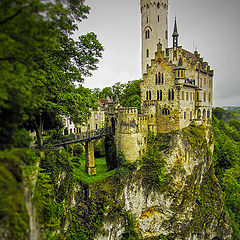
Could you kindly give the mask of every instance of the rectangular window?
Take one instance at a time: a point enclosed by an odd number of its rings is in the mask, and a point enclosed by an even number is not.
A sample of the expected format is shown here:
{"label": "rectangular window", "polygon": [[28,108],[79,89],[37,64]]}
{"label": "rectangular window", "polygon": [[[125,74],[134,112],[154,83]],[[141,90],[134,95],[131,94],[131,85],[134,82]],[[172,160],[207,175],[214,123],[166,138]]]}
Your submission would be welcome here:
{"label": "rectangular window", "polygon": [[192,102],[192,91],[190,94],[190,99]]}
{"label": "rectangular window", "polygon": [[188,102],[189,98],[189,92],[186,92],[186,99]]}

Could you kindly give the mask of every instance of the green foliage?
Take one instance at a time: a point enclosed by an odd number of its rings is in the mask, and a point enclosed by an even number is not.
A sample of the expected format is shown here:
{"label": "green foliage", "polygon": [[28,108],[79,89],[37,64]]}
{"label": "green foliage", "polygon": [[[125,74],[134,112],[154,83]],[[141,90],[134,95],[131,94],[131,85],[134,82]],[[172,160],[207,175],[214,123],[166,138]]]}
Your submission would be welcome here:
{"label": "green foliage", "polygon": [[15,133],[14,131],[13,137],[14,141],[13,139],[13,146],[17,148],[24,148],[29,147],[30,143],[30,142],[32,139],[29,133],[26,129],[18,129]]}
{"label": "green foliage", "polygon": [[[47,130],[50,127],[48,119],[61,114],[66,116],[70,116],[76,122],[83,122],[89,117],[89,107],[93,107],[96,100],[91,94],[90,90],[84,88],[81,84],[86,76],[90,76],[92,70],[96,70],[98,61],[102,54],[103,48],[94,33],[89,33],[79,37],[76,41],[71,37],[77,28],[77,23],[83,20],[89,12],[89,7],[85,5],[84,0],[75,0],[77,1],[66,0],[52,1],[48,0],[44,1],[38,0],[33,1],[23,0],[18,1],[10,0],[0,1],[0,73],[1,77],[0,82],[1,87],[0,92],[0,144],[2,148],[11,146],[14,139],[13,134],[20,128],[35,129],[37,133],[39,145],[42,144],[41,134],[45,124]],[[75,85],[76,81],[79,85],[76,89]]]}
{"label": "green foliage", "polygon": [[[228,211],[233,229],[233,240],[240,240],[240,207],[239,209],[240,204],[239,200],[240,194],[240,182],[239,178],[240,174],[240,144],[239,139],[240,130],[239,132],[240,121],[236,120],[236,115],[235,117],[234,112],[230,112],[219,108],[216,116],[219,118],[213,117],[213,128],[215,136],[214,163],[216,176],[218,177],[223,193],[223,197],[225,205],[225,209]],[[219,116],[219,112],[224,114]]]}
{"label": "green foliage", "polygon": [[129,107],[137,107],[140,112],[141,108],[141,99],[140,84],[140,80],[133,80],[135,81],[130,81],[126,84],[122,94],[120,98],[120,103],[121,101],[122,106]]}
{"label": "green foliage", "polygon": [[206,138],[205,140],[206,134],[206,130],[204,126],[202,125],[197,127],[193,125],[191,125],[186,128],[183,129],[183,132],[187,137],[191,145],[196,146],[206,145]]}
{"label": "green foliage", "polygon": [[82,144],[78,143],[74,145],[73,148],[73,156],[81,157],[83,153],[83,148]]}
{"label": "green foliage", "polygon": [[140,112],[141,108],[141,104],[140,85],[140,80],[134,80],[124,84],[123,84],[119,82],[115,84],[111,87],[106,87],[101,90],[98,88],[92,89],[92,93],[99,98],[104,98],[108,96],[109,97],[113,100],[115,100],[116,96],[118,96],[120,101],[120,104],[125,107],[137,107]]}
{"label": "green foliage", "polygon": [[20,157],[16,150],[10,151],[0,151],[0,213],[0,228],[4,229],[7,235],[7,239],[20,240],[25,240],[27,236],[29,228],[29,221],[27,212],[24,200],[24,190],[22,174],[21,161]]}
{"label": "green foliage", "polygon": [[191,228],[195,230],[200,230],[204,229],[211,223],[213,219],[217,218],[221,215],[221,211],[223,206],[223,202],[222,201],[219,197],[221,193],[221,189],[220,188],[219,183],[212,170],[210,168],[210,171],[205,174],[201,185],[199,190],[194,186],[193,185],[194,192],[194,196],[196,199],[197,207],[194,211],[193,215],[193,219],[191,223]]}
{"label": "green foliage", "polygon": [[89,184],[99,182],[111,176],[115,173],[115,170],[109,171],[108,170],[106,162],[106,158],[102,157],[103,158],[95,158],[95,160],[97,175],[93,176],[89,176],[85,171],[85,158],[82,154],[82,156],[76,164],[75,159],[71,160],[73,168],[73,176],[75,181],[81,181],[81,182]]}
{"label": "green foliage", "polygon": [[159,189],[163,189],[168,183],[169,177],[167,173],[166,172],[165,163],[166,163],[164,159],[163,158],[162,154],[159,150],[159,145],[161,146],[162,144],[160,139],[159,139],[151,133],[149,133],[148,141],[148,145],[147,152],[143,155],[142,160],[141,159],[142,163],[141,169],[146,182],[149,186],[156,187]]}
{"label": "green foliage", "polygon": [[140,239],[140,237],[138,233],[136,231],[137,223],[134,217],[133,218],[130,214],[126,214],[125,218],[126,218],[125,232],[124,232],[122,236],[122,240],[133,240]]}
{"label": "green foliage", "polygon": [[98,140],[94,147],[94,156],[97,158],[104,157],[105,155],[105,140],[104,138],[100,138],[102,139]]}

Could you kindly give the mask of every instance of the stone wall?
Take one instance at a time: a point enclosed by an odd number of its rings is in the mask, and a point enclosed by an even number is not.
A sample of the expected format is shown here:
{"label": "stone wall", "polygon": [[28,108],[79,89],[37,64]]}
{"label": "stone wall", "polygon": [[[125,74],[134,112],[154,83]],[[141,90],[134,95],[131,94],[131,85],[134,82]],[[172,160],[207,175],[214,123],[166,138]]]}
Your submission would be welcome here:
{"label": "stone wall", "polygon": [[146,150],[146,146],[148,130],[147,120],[148,120],[147,116],[139,115],[137,108],[119,108],[117,118],[115,133],[115,140],[117,151],[123,153],[126,159],[131,162],[136,161]]}

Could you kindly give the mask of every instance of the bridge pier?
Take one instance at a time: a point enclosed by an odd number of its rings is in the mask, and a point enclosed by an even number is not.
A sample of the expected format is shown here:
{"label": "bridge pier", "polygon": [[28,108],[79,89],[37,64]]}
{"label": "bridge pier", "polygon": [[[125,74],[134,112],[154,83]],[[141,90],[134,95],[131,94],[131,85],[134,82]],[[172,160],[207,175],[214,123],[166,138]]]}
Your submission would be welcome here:
{"label": "bridge pier", "polygon": [[92,141],[90,141],[85,143],[85,170],[87,174],[92,176],[95,175],[96,175],[96,169],[94,155],[94,142]]}

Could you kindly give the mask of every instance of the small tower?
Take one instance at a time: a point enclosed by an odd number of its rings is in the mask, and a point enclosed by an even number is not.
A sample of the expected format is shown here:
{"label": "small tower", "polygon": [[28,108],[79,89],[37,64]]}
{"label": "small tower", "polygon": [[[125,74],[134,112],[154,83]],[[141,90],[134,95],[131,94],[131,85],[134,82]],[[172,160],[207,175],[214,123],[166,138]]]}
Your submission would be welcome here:
{"label": "small tower", "polygon": [[162,49],[165,51],[166,48],[168,48],[168,0],[141,0],[141,21],[142,43],[142,74],[147,73],[147,65],[150,66],[151,64],[151,60],[155,58],[155,53],[157,50],[157,44],[160,42],[162,45]]}
{"label": "small tower", "polygon": [[177,53],[178,43],[178,39],[179,35],[177,29],[177,23],[176,18],[175,16],[174,30],[172,35],[173,39],[173,60],[177,59]]}
{"label": "small tower", "polygon": [[182,62],[182,58],[180,56],[178,65],[175,69],[175,83],[178,85],[184,84],[185,82],[185,73],[186,69],[183,66]]}

